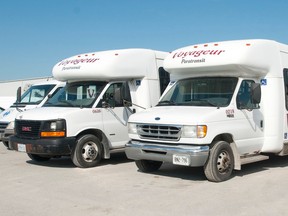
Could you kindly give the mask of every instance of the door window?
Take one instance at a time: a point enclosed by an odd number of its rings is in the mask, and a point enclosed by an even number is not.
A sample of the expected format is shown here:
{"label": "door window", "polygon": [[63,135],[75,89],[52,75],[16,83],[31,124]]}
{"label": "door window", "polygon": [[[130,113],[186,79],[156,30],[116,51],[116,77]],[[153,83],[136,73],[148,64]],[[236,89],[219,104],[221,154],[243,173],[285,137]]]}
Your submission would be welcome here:
{"label": "door window", "polygon": [[[120,83],[115,83],[111,84],[105,93],[102,100],[109,104],[110,107],[124,107],[125,100],[131,102],[131,97],[129,87],[127,82],[122,82]],[[127,106],[126,103],[125,105]]]}
{"label": "door window", "polygon": [[259,108],[258,104],[253,104],[252,101],[251,87],[252,83],[256,83],[252,80],[243,80],[239,89],[236,100],[238,110],[239,109],[254,109]]}

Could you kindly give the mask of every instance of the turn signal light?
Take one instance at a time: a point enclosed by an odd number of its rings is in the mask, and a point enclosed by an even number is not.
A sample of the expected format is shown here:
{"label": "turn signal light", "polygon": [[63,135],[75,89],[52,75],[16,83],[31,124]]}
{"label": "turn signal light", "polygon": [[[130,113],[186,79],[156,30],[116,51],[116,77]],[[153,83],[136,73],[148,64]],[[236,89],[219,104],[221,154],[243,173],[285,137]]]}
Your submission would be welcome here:
{"label": "turn signal light", "polygon": [[65,135],[65,131],[53,131],[49,132],[41,132],[41,137],[64,137]]}

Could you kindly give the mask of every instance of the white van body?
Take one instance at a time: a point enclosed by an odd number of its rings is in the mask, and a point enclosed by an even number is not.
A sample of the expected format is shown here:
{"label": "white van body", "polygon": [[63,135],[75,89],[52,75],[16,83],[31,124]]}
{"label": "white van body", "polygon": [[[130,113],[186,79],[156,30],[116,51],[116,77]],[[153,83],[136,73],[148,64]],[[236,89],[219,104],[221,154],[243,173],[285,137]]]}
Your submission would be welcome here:
{"label": "white van body", "polygon": [[[16,97],[14,96],[0,96],[0,108],[3,112],[6,108],[7,109],[16,101]],[[16,93],[15,94],[16,96]]]}
{"label": "white van body", "polygon": [[[53,75],[56,79],[67,82],[64,90],[48,100],[44,107],[21,113],[16,119],[16,135],[11,138],[11,149],[27,152],[30,157],[35,160],[44,160],[55,156],[70,155],[75,165],[79,167],[91,167],[97,165],[101,158],[110,158],[110,151],[123,150],[128,140],[127,124],[128,118],[131,114],[153,106],[158,102],[162,90],[169,84],[168,79],[166,86],[160,86],[165,80],[159,78],[159,73],[168,73],[163,70],[163,60],[169,53],[144,49],[124,49],[82,54],[64,60],[56,64],[53,69]],[[33,124],[38,124],[37,129],[33,128]]]}
{"label": "white van body", "polygon": [[233,169],[240,169],[242,164],[267,159],[269,154],[282,155],[288,154],[288,61],[288,46],[274,41],[266,40],[241,40],[239,41],[228,41],[195,45],[186,47],[174,51],[164,60],[164,67],[170,74],[171,82],[156,107],[131,116],[129,120],[129,136],[132,140],[127,144],[125,152],[128,158],[135,160],[138,167],[141,171],[147,172],[159,169],[163,161],[186,166],[203,166],[207,178],[211,181],[223,181],[229,179]]}
{"label": "white van body", "polygon": [[[8,146],[9,137],[14,134],[14,120],[17,115],[18,114],[25,111],[43,106],[43,105],[47,100],[49,96],[57,92],[61,88],[65,86],[65,83],[56,80],[50,79],[48,81],[44,81],[34,84],[30,85],[30,87],[24,91],[19,102],[14,103],[7,109],[0,113],[0,139],[7,148]],[[16,96],[16,91],[15,94]]]}

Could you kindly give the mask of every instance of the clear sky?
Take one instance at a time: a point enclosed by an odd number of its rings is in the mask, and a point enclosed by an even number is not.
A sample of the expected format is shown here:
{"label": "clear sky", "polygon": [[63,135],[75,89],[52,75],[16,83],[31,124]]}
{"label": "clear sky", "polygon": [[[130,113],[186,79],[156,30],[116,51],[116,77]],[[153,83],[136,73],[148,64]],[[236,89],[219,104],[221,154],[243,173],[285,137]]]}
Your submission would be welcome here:
{"label": "clear sky", "polygon": [[165,51],[172,51],[178,48],[194,44],[227,40],[259,38],[264,39],[270,39],[288,44],[288,0],[283,0],[0,0],[0,68],[1,74],[0,81],[23,79],[48,76],[52,76],[51,69],[60,60],[80,53],[91,52],[113,49],[132,48],[146,48]]}

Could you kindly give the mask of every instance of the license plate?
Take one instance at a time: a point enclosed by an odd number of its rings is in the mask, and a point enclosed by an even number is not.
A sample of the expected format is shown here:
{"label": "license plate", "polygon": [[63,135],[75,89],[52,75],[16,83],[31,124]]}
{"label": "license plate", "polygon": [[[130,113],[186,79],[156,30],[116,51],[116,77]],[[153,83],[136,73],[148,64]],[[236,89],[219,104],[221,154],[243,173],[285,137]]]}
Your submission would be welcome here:
{"label": "license plate", "polygon": [[18,150],[20,152],[26,152],[26,145],[22,144],[17,144]]}
{"label": "license plate", "polygon": [[173,155],[173,164],[187,166],[191,165],[190,164],[190,160],[189,156],[185,155]]}

